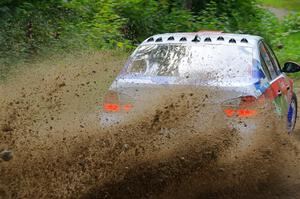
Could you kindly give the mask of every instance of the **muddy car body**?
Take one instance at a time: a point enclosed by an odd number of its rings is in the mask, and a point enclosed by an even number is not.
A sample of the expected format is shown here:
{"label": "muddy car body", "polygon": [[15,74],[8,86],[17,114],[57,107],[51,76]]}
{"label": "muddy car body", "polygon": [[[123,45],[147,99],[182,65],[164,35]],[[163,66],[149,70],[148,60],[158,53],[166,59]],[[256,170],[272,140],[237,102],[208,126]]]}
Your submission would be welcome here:
{"label": "muddy car body", "polygon": [[[194,33],[172,33],[156,35],[147,39],[133,52],[124,68],[112,84],[104,99],[103,108],[100,118],[102,126],[126,124],[133,122],[147,115],[148,121],[154,123],[159,120],[164,123],[161,115],[167,115],[176,118],[171,122],[175,126],[180,124],[181,117],[189,118],[186,121],[195,127],[205,129],[210,127],[219,128],[235,128],[243,132],[253,131],[260,126],[266,127],[283,123],[284,131],[292,132],[297,114],[297,104],[296,97],[293,91],[293,81],[286,76],[285,72],[299,72],[299,66],[291,62],[286,63],[282,70],[272,50],[261,37],[248,35],[211,32],[196,32]],[[173,116],[170,111],[177,112]]]}

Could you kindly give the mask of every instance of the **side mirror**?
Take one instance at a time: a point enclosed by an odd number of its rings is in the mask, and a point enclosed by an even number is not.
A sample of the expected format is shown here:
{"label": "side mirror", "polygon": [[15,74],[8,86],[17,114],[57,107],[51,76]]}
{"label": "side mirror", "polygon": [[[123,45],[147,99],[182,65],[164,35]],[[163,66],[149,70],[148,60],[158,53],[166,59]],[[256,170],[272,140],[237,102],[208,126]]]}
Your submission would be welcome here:
{"label": "side mirror", "polygon": [[300,65],[294,62],[286,62],[284,65],[283,70],[282,68],[282,72],[287,73],[292,73],[299,72],[300,70]]}

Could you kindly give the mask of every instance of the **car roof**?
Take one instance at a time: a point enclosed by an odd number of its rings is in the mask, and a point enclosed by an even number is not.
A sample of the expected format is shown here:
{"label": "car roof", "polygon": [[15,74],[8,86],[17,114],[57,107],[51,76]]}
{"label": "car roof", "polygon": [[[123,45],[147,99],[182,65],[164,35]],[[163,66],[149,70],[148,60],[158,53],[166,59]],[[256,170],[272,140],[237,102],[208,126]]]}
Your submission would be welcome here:
{"label": "car roof", "polygon": [[141,45],[156,44],[180,43],[185,44],[201,43],[212,44],[223,44],[234,45],[245,46],[256,47],[258,43],[262,38],[258,36],[243,34],[238,34],[226,33],[215,31],[200,31],[198,32],[175,33],[173,33],[157,34],[146,39]]}

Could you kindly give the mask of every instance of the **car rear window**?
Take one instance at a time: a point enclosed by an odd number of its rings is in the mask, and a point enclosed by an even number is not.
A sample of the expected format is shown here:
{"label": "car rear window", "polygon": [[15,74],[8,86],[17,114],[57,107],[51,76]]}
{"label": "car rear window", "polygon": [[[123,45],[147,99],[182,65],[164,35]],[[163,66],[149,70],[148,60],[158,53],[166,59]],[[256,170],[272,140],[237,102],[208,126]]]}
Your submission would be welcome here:
{"label": "car rear window", "polygon": [[140,46],[133,54],[128,62],[125,73],[146,76],[180,76],[185,77],[194,76],[198,78],[230,79],[235,78],[252,78],[252,48],[243,46],[231,45],[217,45],[197,44],[193,45],[177,44],[157,44],[155,45],[148,45]]}

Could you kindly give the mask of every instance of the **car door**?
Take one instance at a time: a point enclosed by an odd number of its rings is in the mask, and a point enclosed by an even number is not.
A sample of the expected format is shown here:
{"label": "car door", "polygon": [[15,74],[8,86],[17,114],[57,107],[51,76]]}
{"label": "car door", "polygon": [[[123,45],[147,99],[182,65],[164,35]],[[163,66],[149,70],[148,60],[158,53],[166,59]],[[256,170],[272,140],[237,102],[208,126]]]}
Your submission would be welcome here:
{"label": "car door", "polygon": [[285,116],[287,114],[289,97],[289,88],[290,90],[289,82],[284,74],[281,73],[280,67],[278,62],[274,54],[266,44],[262,41],[261,41],[259,45],[261,60],[262,65],[267,69],[267,73],[266,75],[269,79],[270,86],[269,95],[268,97],[274,102],[276,108],[276,112],[281,116]]}
{"label": "car door", "polygon": [[270,52],[271,59],[274,64],[275,67],[278,72],[283,78],[280,84],[283,95],[287,98],[288,104],[290,103],[292,96],[292,89],[293,83],[291,79],[286,76],[286,74],[282,73],[280,67],[279,63],[272,49],[265,43],[263,44],[267,47],[269,54]]}

